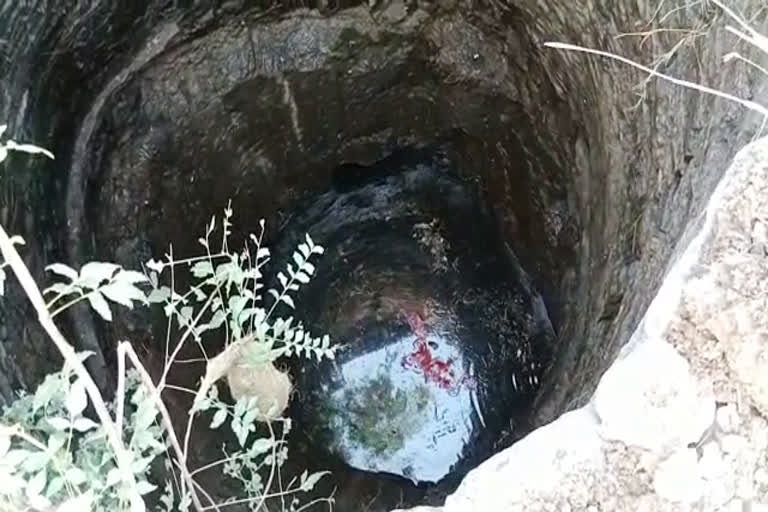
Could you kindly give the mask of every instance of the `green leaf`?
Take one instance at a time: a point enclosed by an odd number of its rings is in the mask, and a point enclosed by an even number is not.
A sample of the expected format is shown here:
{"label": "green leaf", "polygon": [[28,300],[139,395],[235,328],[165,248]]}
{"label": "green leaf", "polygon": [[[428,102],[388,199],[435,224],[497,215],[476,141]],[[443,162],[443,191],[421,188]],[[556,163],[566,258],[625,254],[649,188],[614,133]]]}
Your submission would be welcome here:
{"label": "green leaf", "polygon": [[166,512],[171,512],[173,505],[174,497],[173,486],[169,479],[166,483],[163,494],[160,496],[160,500]]}
{"label": "green leaf", "polygon": [[144,273],[130,270],[126,270],[122,269],[115,277],[115,280],[126,283],[131,284],[135,284],[148,282],[149,279]]}
{"label": "green leaf", "polygon": [[147,469],[154,458],[154,456],[147,456],[134,460],[131,465],[131,469],[134,474],[143,474]]}
{"label": "green leaf", "polygon": [[287,327],[285,320],[282,318],[277,318],[273,326],[273,335],[278,338]]}
{"label": "green leaf", "polygon": [[155,259],[152,259],[146,263],[146,267],[153,271],[157,273],[158,275],[162,273],[162,271],[165,265],[163,262],[154,260]]}
{"label": "green leaf", "polygon": [[80,281],[92,288],[94,288],[103,281],[110,280],[113,276],[121,267],[113,263],[103,262],[88,262],[80,269]]}
{"label": "green leaf", "polygon": [[100,292],[105,296],[112,301],[120,304],[129,308],[133,308],[133,301],[146,302],[146,297],[142,291],[133,285],[126,281],[118,281],[116,280],[100,288]]}
{"label": "green leaf", "polygon": [[213,275],[214,271],[211,262],[207,261],[200,261],[191,267],[191,271],[194,277],[199,278],[204,278],[208,276]]}
{"label": "green leaf", "polygon": [[209,328],[214,329],[218,328],[223,324],[226,319],[226,314],[224,310],[220,309],[214,313],[209,323]]}
{"label": "green leaf", "polygon": [[134,427],[136,431],[143,431],[149,428],[155,421],[158,412],[151,399],[149,398],[143,398],[138,405],[138,407],[134,419]]}
{"label": "green leaf", "polygon": [[146,300],[150,303],[162,303],[166,301],[171,295],[171,291],[169,287],[163,286],[152,290]]}
{"label": "green leaf", "polygon": [[319,480],[330,473],[326,471],[327,472],[317,472],[307,476],[305,471],[301,479],[301,491],[308,492],[312,490]]}
{"label": "green leaf", "polygon": [[78,272],[74,269],[64,264],[59,263],[55,263],[45,267],[46,270],[62,276],[67,277],[70,281],[74,281],[78,279]]}
{"label": "green leaf", "polygon": [[72,467],[67,470],[65,474],[65,478],[71,483],[76,486],[78,486],[84,483],[88,480],[86,473],[82,470],[76,467]]}
{"label": "green leaf", "polygon": [[249,298],[238,295],[230,296],[228,302],[232,318],[237,319],[244,308],[247,305]]}
{"label": "green leaf", "polygon": [[130,446],[135,447],[135,449],[142,451],[151,450],[160,451],[164,451],[165,447],[156,436],[160,436],[160,430],[155,428],[134,431],[130,441]]}
{"label": "green leaf", "polygon": [[65,483],[65,479],[60,476],[55,476],[49,483],[45,493],[47,497],[52,498],[63,488]]}
{"label": "green leaf", "polygon": [[58,431],[68,431],[72,424],[69,420],[59,417],[50,417],[45,419],[52,427]]}
{"label": "green leaf", "polygon": [[26,493],[27,497],[37,496],[42,494],[47,482],[47,473],[45,469],[42,469],[33,476],[29,481],[26,488]]}
{"label": "green leaf", "polygon": [[[268,331],[270,327],[268,323],[264,321],[264,311],[260,310],[255,321],[256,325],[255,330],[256,339],[263,343],[261,344],[267,343],[266,336]],[[268,344],[270,349],[274,342],[273,338]]]}
{"label": "green leaf", "polygon": [[84,383],[80,379],[76,379],[73,383],[67,395],[65,404],[70,414],[73,418],[79,417],[85,409],[88,402],[87,395]]}
{"label": "green leaf", "polygon": [[233,420],[232,427],[234,433],[235,433],[240,446],[240,447],[244,447],[248,436],[251,430],[255,429],[254,428],[253,424],[245,424],[237,421],[237,428],[235,428],[235,423]]}
{"label": "green leaf", "polygon": [[248,402],[248,398],[242,397],[236,401],[233,414],[235,419],[239,420],[247,409]]}
{"label": "green leaf", "polygon": [[6,274],[4,270],[5,269],[0,268],[0,297],[4,295],[5,288],[4,290],[4,285],[6,278]]}
{"label": "green leaf", "polygon": [[146,481],[147,480],[143,480],[136,483],[137,492],[141,495],[145,495],[155,490],[157,486]]}
{"label": "green leaf", "polygon": [[259,409],[257,403],[257,399],[254,398],[250,401],[253,403],[249,403],[248,409],[244,415],[241,422],[245,425],[251,425],[259,414]]}
{"label": "green leaf", "polygon": [[217,410],[210,424],[210,429],[217,429],[227,418],[227,410],[223,408],[218,410]]}
{"label": "green leaf", "polygon": [[274,443],[273,439],[265,438],[261,438],[255,440],[250,446],[248,450],[248,456],[253,457],[268,452],[273,447]]}
{"label": "green leaf", "polygon": [[7,452],[2,460],[2,466],[9,466],[13,468],[19,466],[23,461],[24,463],[33,452],[23,449],[14,449]]}
{"label": "green leaf", "polygon": [[194,295],[197,302],[202,302],[206,300],[207,298],[206,294],[199,288],[196,287],[191,290]]}
{"label": "green leaf", "polygon": [[284,294],[281,298],[282,301],[286,304],[293,309],[295,309],[295,305],[293,299],[289,296]]}
{"label": "green leaf", "polygon": [[61,376],[59,375],[52,374],[45,377],[43,382],[35,391],[33,398],[33,412],[37,412],[41,408],[46,407],[56,395],[60,394],[62,387]]}
{"label": "green leaf", "polygon": [[76,285],[59,282],[60,283],[55,283],[48,287],[43,290],[43,294],[47,294],[52,293],[64,295],[68,293],[73,293],[79,289]]}
{"label": "green leaf", "polygon": [[79,432],[86,432],[99,426],[98,424],[91,420],[87,418],[77,418],[73,423],[73,428]]}
{"label": "green leaf", "polygon": [[298,281],[303,284],[306,284],[310,282],[310,277],[306,274],[304,272],[298,271],[295,276]]}
{"label": "green leaf", "polygon": [[111,311],[108,304],[100,292],[95,291],[88,294],[87,298],[91,306],[104,320],[108,321],[112,321],[112,316]]}
{"label": "green leaf", "polygon": [[265,313],[262,308],[244,308],[240,313],[238,317],[238,324],[242,326],[248,320],[255,316],[253,319],[255,324],[257,325],[261,323],[264,317]]}
{"label": "green leaf", "polygon": [[108,487],[112,486],[116,484],[122,480],[122,476],[118,468],[113,468],[107,473],[106,486]]}
{"label": "green leaf", "polygon": [[287,278],[283,272],[279,272],[277,275],[283,289],[287,288],[287,283],[288,279]]}
{"label": "green leaf", "polygon": [[182,318],[188,321],[192,320],[193,311],[194,311],[192,307],[190,306],[186,306],[181,308],[179,313]]}

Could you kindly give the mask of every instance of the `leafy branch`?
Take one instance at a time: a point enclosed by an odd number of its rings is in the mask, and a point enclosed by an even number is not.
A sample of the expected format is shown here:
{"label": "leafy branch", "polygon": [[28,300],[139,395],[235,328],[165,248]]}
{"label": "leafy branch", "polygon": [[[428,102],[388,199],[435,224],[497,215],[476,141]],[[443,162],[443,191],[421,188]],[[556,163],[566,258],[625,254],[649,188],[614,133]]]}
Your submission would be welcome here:
{"label": "leafy branch", "polygon": [[[224,505],[247,504],[253,510],[260,510],[267,500],[279,498],[284,510],[299,511],[323,501],[332,503],[332,497],[317,499],[301,506],[296,495],[309,492],[326,473],[305,473],[284,485],[279,471],[288,456],[286,437],[292,428],[290,419],[281,417],[292,389],[289,377],[273,367],[277,358],[294,355],[333,359],[336,349],[327,335],[313,337],[301,322],[277,316],[278,304],[295,310],[294,294],[314,276],[313,258],[325,252],[307,234],[283,272],[277,274],[280,290],[267,290],[274,301],[267,310],[262,304],[263,268],[270,260],[270,250],[263,246],[265,223],[261,220],[259,235],[251,234],[241,252],[230,250],[232,208],[228,203],[221,224],[221,249],[211,250],[217,220],[213,216],[199,242],[206,252],[197,256],[174,260],[172,245],[162,261],[150,260],[142,273],[108,262],[88,262],[78,270],[58,262],[45,268],[57,279],[41,293],[15,248],[25,242],[0,230],[0,296],[4,295],[5,269],[12,270],[35,309],[41,324],[65,359],[64,369],[48,376],[32,395],[24,393],[0,414],[0,480],[9,484],[0,489],[0,502],[41,509],[55,507],[58,512],[122,510],[145,511],[144,495],[157,491],[164,510],[219,510]],[[68,308],[85,300],[104,321],[114,320],[110,303],[128,307],[160,305],[168,320],[163,372],[156,385],[128,341],[117,345],[117,387],[114,400],[107,404],[83,364],[89,354],[77,354],[55,326],[54,318]],[[224,458],[195,469],[187,467],[192,423],[197,413],[211,410],[210,430],[216,430],[227,423],[238,443],[232,453],[223,448]],[[198,389],[190,390],[167,384],[167,377],[186,341],[192,338],[207,360],[206,373]],[[233,405],[219,400],[216,382],[225,376],[232,387],[232,375],[238,371],[249,377],[269,374],[283,384],[281,395],[270,401],[257,386],[240,390]],[[246,496],[217,503],[196,479],[198,475],[216,469],[241,485]],[[165,389],[179,389],[196,396],[181,442],[161,394]],[[203,334],[224,331],[225,349],[214,358],[207,358]],[[11,150],[54,157],[47,150],[9,140],[0,144],[0,162]],[[166,457],[167,480],[153,481],[148,467],[160,454]],[[186,270],[193,284],[186,290],[177,290],[180,270]],[[256,437],[255,422],[265,422],[270,436]],[[171,351],[171,328],[182,329],[179,338]],[[95,417],[85,414],[91,404]],[[0,125],[0,138],[7,128]]]}

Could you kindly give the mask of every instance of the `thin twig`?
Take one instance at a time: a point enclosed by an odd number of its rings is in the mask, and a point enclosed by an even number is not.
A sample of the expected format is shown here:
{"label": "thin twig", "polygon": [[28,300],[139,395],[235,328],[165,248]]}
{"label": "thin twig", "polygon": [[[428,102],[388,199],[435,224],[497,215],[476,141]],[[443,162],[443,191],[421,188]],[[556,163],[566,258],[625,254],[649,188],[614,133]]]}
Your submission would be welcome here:
{"label": "thin twig", "polygon": [[[197,490],[207,499],[211,506],[205,508],[204,510],[216,510],[217,512],[221,512],[216,502],[213,498],[198,482],[193,479],[192,483]],[[174,463],[180,471],[183,471],[183,467],[179,463],[178,461],[174,460]]]}
{"label": "thin twig", "polygon": [[[272,463],[270,467],[270,473],[265,488],[258,506],[253,510],[261,510],[261,508],[264,504],[266,500],[266,494],[272,486],[274,480],[277,464],[278,466],[277,457],[277,442],[273,427],[272,426],[271,421],[266,421],[273,442],[272,451]],[[283,432],[286,430],[283,426]]]}
{"label": "thin twig", "polygon": [[220,459],[195,469],[191,473],[193,476],[197,474],[214,468],[227,463],[243,458],[247,456],[247,454],[242,453],[240,454]]}
{"label": "thin twig", "polygon": [[117,362],[118,370],[117,379],[117,386],[115,396],[116,408],[115,419],[118,432],[122,433],[122,426],[124,414],[125,388],[125,361],[123,357],[118,357]]}
{"label": "thin twig", "polygon": [[765,75],[768,76],[768,69],[758,64],[752,60],[744,57],[740,54],[736,52],[732,52],[723,57],[723,62],[729,62],[732,60],[737,60],[741,61],[750,66],[758,70]]}
{"label": "thin twig", "polygon": [[738,15],[731,9],[723,4],[720,0],[711,0],[714,4],[724,12],[732,19],[738,23],[742,28],[748,32],[753,36],[759,35],[745,20]]}
{"label": "thin twig", "polygon": [[6,426],[0,425],[0,432],[4,435],[10,436],[14,436],[22,439],[42,451],[46,451],[48,450],[47,446],[22,430],[18,425],[14,425]]}
{"label": "thin twig", "polygon": [[608,52],[583,47],[566,43],[548,42],[543,45],[552,48],[585,53],[605,57],[623,63],[657,77],[677,85],[695,90],[731,101],[735,102],[768,118],[768,109],[760,104],[753,101],[748,100],[705,86],[692,82],[670,76],[621,56]]}
{"label": "thin twig", "polygon": [[152,400],[160,413],[168,433],[168,438],[179,462],[179,465],[183,480],[190,488],[190,494],[196,510],[200,511],[204,510],[203,506],[195,490],[194,481],[186,466],[186,459],[185,454],[182,450],[175,432],[172,420],[168,411],[164,403],[161,398],[159,388],[155,386],[149,374],[142,364],[129,342],[123,341],[118,344],[117,351],[118,359],[125,358],[126,354],[131,361],[144,385],[151,391],[150,395]]}

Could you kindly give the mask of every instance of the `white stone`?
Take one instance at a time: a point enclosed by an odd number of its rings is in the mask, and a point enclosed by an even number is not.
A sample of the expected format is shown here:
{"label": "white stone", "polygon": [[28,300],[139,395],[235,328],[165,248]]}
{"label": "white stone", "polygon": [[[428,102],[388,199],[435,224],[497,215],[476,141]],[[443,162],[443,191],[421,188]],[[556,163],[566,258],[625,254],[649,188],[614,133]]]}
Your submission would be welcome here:
{"label": "white stone", "polygon": [[652,450],[662,449],[668,445],[679,445],[697,441],[702,434],[713,422],[715,409],[714,400],[703,390],[690,373],[688,363],[667,343],[649,340],[616,361],[603,377],[593,398],[593,403],[601,422],[600,432],[603,437]]}
{"label": "white stone", "polygon": [[680,449],[659,465],[654,476],[654,488],[657,494],[661,497],[674,502],[692,503],[700,499],[704,489],[704,482],[697,467],[697,455],[695,449]]}
{"label": "white stone", "polygon": [[728,404],[717,409],[716,417],[718,425],[722,431],[728,433],[733,431],[739,427],[740,421],[736,406],[732,404]]}
{"label": "white stone", "polygon": [[601,438],[597,435],[595,419],[585,408],[564,415],[557,421],[541,428],[506,450],[494,456],[468,474],[454,495],[448,497],[444,508],[446,512],[469,510],[509,510],[516,506],[524,506],[531,497],[554,492],[562,485],[563,474],[571,475],[575,481],[586,478],[591,473],[602,468]]}

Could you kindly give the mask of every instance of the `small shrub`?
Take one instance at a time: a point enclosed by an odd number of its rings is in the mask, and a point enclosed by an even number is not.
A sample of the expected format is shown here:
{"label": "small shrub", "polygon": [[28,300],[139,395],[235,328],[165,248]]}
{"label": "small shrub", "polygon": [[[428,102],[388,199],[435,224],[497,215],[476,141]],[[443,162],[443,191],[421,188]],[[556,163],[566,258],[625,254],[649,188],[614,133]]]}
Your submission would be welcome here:
{"label": "small shrub", "polygon": [[[292,388],[289,377],[273,365],[279,357],[333,358],[336,350],[327,335],[314,336],[292,315],[295,295],[316,271],[312,260],[324,252],[307,234],[282,272],[277,273],[278,288],[264,290],[262,269],[270,260],[270,251],[263,246],[264,220],[240,252],[230,249],[232,209],[226,206],[218,233],[214,216],[200,239],[201,255],[175,260],[171,250],[161,261],[151,260],[140,273],[109,262],[89,262],[78,270],[57,262],[46,268],[57,280],[40,292],[14,248],[24,242],[18,237],[9,237],[0,226],[0,296],[8,267],[14,272],[36,310],[44,328],[65,358],[63,370],[49,375],[33,394],[23,392],[0,416],[0,510],[55,510],[63,512],[130,510],[136,512],[146,509],[145,496],[157,490],[162,510],[216,510],[221,506],[241,503],[260,511],[265,503],[276,499],[282,509],[297,512],[318,501],[302,505],[297,497],[311,490],[326,473],[303,474],[284,483],[279,471],[288,457],[286,438],[292,427],[290,419],[282,417]],[[112,321],[112,307],[160,307],[169,321],[163,373],[155,385],[128,342],[118,343],[118,382],[114,401],[106,404],[82,363],[90,354],[77,354],[56,328],[53,318],[73,305],[86,300],[101,319]],[[206,355],[203,335],[212,331],[224,337],[225,349],[206,363],[206,373],[197,389],[187,391],[195,396],[184,432],[176,433],[161,397],[169,373],[184,345],[195,342]],[[188,468],[190,433],[195,416],[202,411],[212,412],[211,431],[228,425],[238,444],[221,459],[201,468]],[[196,480],[197,474],[217,470],[240,484],[243,496],[218,503]],[[38,147],[7,141],[0,145],[0,162],[13,150],[54,156]],[[225,377],[237,402],[230,404],[219,399],[217,383]],[[150,467],[157,458],[164,458],[167,479],[159,481]],[[186,290],[175,289],[183,271],[191,284]],[[270,436],[257,436],[256,421],[264,421]],[[221,244],[214,250],[213,236],[220,236]],[[87,414],[89,404],[96,413]],[[172,345],[172,333],[179,335]]]}

